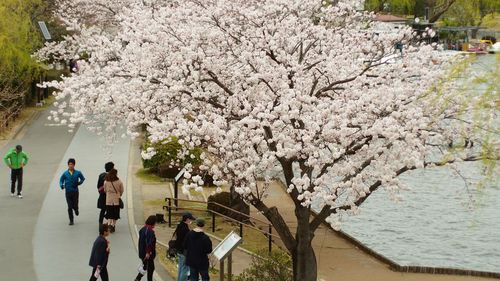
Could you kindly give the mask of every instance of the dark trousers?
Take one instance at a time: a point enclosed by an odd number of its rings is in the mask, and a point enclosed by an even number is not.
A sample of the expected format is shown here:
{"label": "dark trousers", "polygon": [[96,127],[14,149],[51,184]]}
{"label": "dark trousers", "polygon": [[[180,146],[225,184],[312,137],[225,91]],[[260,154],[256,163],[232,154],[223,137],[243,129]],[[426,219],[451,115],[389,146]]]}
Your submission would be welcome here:
{"label": "dark trousers", "polygon": [[197,269],[194,267],[189,267],[190,269],[190,280],[194,281],[198,281],[199,279],[200,274],[201,276],[201,280],[204,281],[209,281],[210,279],[208,271],[208,269],[205,270]]}
{"label": "dark trousers", "polygon": [[104,209],[100,209],[99,220],[99,224],[103,224],[104,219],[106,212],[106,208],[102,208]]}
{"label": "dark trousers", "polygon": [[18,168],[20,169],[11,169],[11,193],[15,193],[15,188],[16,182],[17,180],[17,194],[20,195],[22,191],[23,175],[23,168]]}
{"label": "dark trousers", "polygon": [[[153,273],[155,269],[154,260],[152,259],[143,260],[144,269],[147,270],[147,281],[153,281]],[[140,281],[143,276],[142,274],[138,273],[137,277],[135,279]]]}
{"label": "dark trousers", "polygon": [[[101,267],[100,276],[102,281],[109,281],[109,279],[107,269],[106,267],[102,268]],[[95,281],[98,279],[94,276],[96,269],[96,267],[94,267],[92,273],[91,277],[90,277],[89,281]]]}
{"label": "dark trousers", "polygon": [[68,214],[70,222],[73,222],[73,210],[76,212],[78,212],[78,206],[79,192],[77,191],[75,192],[66,192],[66,198],[68,209]]}

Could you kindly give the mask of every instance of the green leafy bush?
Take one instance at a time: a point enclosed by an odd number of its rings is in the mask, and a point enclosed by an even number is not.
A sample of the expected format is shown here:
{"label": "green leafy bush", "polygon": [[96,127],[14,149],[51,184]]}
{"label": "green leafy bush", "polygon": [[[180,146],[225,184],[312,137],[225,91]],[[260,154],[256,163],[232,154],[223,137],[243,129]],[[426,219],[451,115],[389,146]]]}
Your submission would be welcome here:
{"label": "green leafy bush", "polygon": [[179,154],[182,153],[183,147],[179,142],[178,137],[171,136],[163,141],[152,143],[148,138],[144,143],[142,149],[145,150],[152,148],[156,151],[155,155],[149,159],[143,159],[143,164],[144,168],[160,173],[162,177],[173,177],[179,170],[179,168],[189,163],[195,166],[202,164],[201,158],[202,148],[197,148],[191,149],[186,157],[179,157]]}
{"label": "green leafy bush", "polygon": [[288,281],[293,280],[292,267],[292,261],[291,257],[287,254],[283,252],[279,251],[273,251],[269,254],[267,251],[263,251],[258,254],[263,258],[255,257],[252,260],[251,266],[242,272],[235,280],[238,281],[272,280],[275,281]]}

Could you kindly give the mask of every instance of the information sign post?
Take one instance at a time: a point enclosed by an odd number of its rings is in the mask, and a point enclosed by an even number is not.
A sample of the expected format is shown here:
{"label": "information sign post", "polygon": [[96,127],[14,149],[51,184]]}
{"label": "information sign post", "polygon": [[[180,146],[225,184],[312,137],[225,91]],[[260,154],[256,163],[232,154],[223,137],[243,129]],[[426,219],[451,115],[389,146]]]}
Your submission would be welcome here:
{"label": "information sign post", "polygon": [[224,281],[224,262],[226,258],[228,262],[227,266],[228,268],[228,281],[232,281],[232,251],[242,242],[242,238],[233,231],[227,235],[222,242],[219,243],[213,251],[212,255],[218,259],[220,264],[220,281]]}
{"label": "information sign post", "polygon": [[178,206],[178,183],[183,176],[186,171],[187,170],[183,169],[175,176],[174,181],[174,204],[177,209]]}

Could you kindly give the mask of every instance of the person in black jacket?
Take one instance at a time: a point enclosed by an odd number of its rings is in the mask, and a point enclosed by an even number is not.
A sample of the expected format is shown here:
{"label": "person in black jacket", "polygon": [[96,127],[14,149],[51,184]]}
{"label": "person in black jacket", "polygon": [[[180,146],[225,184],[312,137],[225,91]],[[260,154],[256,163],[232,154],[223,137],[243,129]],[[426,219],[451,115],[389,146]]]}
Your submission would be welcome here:
{"label": "person in black jacket", "polygon": [[201,275],[202,281],[209,281],[210,279],[208,271],[209,267],[209,261],[208,256],[212,251],[212,243],[209,237],[203,232],[203,228],[205,224],[204,220],[200,218],[196,220],[196,227],[186,235],[183,245],[187,252],[186,257],[186,264],[190,269],[190,280],[199,280],[199,276]]}
{"label": "person in black jacket", "polygon": [[189,225],[195,219],[190,212],[185,212],[182,217],[182,221],[177,225],[175,232],[176,239],[175,248],[177,250],[177,254],[179,259],[178,268],[178,281],[187,281],[189,268],[186,264],[186,256],[185,249],[183,243],[186,236],[190,232]]}
{"label": "person in black jacket", "polygon": [[113,169],[114,167],[114,163],[112,162],[107,162],[105,165],[105,172],[101,173],[98,178],[97,187],[99,194],[98,200],[97,203],[97,208],[100,209],[99,220],[99,225],[103,224],[104,219],[106,211],[106,193],[104,190],[104,183],[105,177],[109,171]]}
{"label": "person in black jacket", "polygon": [[96,239],[93,245],[89,262],[89,265],[93,268],[91,277],[90,277],[89,281],[93,281],[97,280],[97,276],[100,276],[102,281],[109,281],[108,273],[106,268],[110,251],[109,242],[106,238],[109,234],[109,230],[108,225],[101,224],[99,227],[99,235]]}
{"label": "person in black jacket", "polygon": [[[142,261],[143,265],[143,271],[147,271],[147,281],[153,281],[153,273],[155,269],[154,260],[156,256],[156,238],[154,229],[156,222],[156,215],[152,215],[147,218],[144,227],[140,228],[139,234],[138,249],[139,257]],[[137,276],[134,281],[142,280],[141,279],[145,273],[139,272]]]}

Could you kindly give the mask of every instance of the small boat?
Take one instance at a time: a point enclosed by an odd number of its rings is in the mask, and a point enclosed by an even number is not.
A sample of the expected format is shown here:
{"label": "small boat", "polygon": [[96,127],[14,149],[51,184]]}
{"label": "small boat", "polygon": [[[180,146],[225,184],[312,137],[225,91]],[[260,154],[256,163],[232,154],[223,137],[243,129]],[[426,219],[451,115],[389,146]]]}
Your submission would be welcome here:
{"label": "small boat", "polygon": [[484,44],[478,43],[480,44],[474,44],[469,47],[467,51],[468,52],[478,54],[486,54],[488,53],[486,45]]}
{"label": "small boat", "polygon": [[497,42],[488,48],[488,52],[492,54],[496,53],[500,53],[500,42]]}

